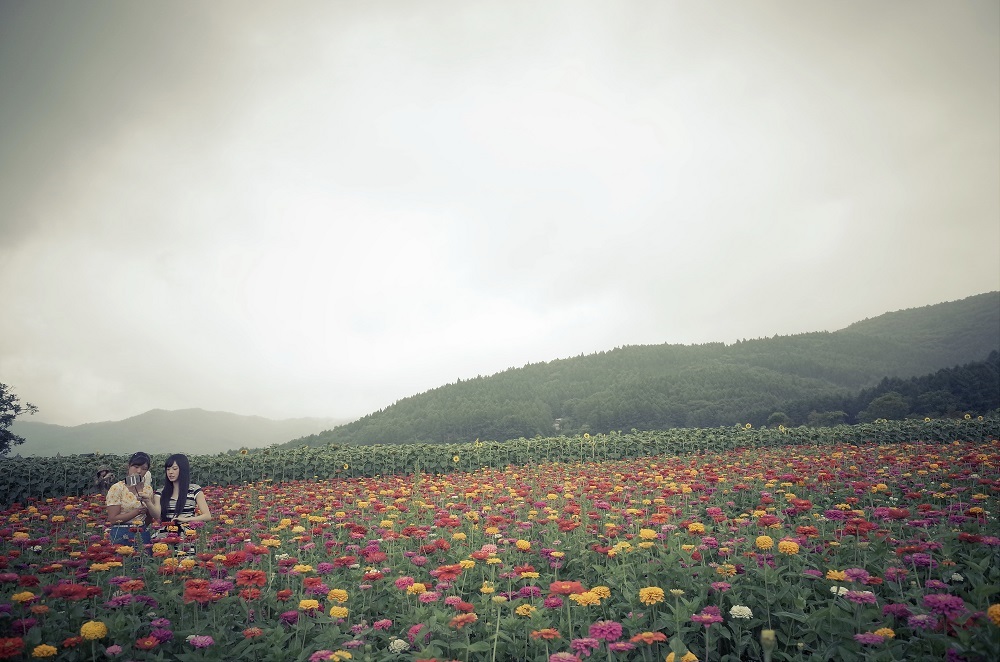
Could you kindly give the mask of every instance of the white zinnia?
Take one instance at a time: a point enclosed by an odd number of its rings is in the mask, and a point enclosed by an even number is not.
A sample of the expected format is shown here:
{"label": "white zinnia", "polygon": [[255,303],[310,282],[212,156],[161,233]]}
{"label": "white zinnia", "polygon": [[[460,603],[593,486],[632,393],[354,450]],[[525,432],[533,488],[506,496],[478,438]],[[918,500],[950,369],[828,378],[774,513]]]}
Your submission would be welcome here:
{"label": "white zinnia", "polygon": [[751,609],[749,607],[742,605],[734,605],[730,611],[730,617],[737,619],[747,619],[752,618],[753,614]]}
{"label": "white zinnia", "polygon": [[390,642],[388,647],[390,651],[395,654],[401,653],[409,649],[409,644],[405,640],[398,638],[393,638]]}
{"label": "white zinnia", "polygon": [[850,590],[845,587],[841,586],[830,586],[830,592],[838,596],[842,596]]}

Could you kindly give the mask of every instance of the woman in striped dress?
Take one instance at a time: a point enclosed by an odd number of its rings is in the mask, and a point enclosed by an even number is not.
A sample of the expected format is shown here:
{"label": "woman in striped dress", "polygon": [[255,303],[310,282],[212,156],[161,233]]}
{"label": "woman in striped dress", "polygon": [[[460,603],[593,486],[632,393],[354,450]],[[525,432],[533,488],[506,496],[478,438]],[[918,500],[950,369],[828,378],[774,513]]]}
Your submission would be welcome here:
{"label": "woman in striped dress", "polygon": [[182,454],[175,454],[168,457],[165,463],[165,482],[161,491],[152,495],[148,500],[147,507],[151,515],[165,524],[169,522],[176,525],[181,525],[193,522],[206,522],[213,518],[201,486],[190,481],[190,470],[188,458]]}

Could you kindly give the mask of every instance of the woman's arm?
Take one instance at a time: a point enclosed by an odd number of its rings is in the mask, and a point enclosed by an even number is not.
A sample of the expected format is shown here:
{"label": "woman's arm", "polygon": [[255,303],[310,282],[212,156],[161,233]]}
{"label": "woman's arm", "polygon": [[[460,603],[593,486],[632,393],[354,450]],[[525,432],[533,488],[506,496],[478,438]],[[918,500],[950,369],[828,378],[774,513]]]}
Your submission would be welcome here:
{"label": "woman's arm", "polygon": [[153,492],[151,496],[139,496],[140,500],[145,506],[151,517],[156,520],[160,520],[162,513],[160,498],[159,493]]}
{"label": "woman's arm", "polygon": [[206,499],[203,492],[199,491],[196,497],[197,508],[201,514],[176,518],[182,522],[189,522],[200,521],[204,522],[211,521],[213,518]]}

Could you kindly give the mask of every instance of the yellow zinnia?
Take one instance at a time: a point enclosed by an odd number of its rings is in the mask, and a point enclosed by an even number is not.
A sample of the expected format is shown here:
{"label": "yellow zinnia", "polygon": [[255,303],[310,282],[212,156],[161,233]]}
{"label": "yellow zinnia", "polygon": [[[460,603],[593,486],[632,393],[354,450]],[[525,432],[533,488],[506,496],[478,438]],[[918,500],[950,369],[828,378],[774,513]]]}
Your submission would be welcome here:
{"label": "yellow zinnia", "polygon": [[578,594],[571,594],[568,598],[581,606],[600,605],[600,597],[592,591],[586,591]]}
{"label": "yellow zinnia", "polygon": [[757,537],[755,543],[758,549],[764,550],[768,550],[774,547],[774,543],[773,539],[769,536],[763,535]]}
{"label": "yellow zinnia", "polygon": [[349,614],[349,609],[345,607],[335,605],[330,608],[329,615],[334,618],[346,618]]}
{"label": "yellow zinnia", "polygon": [[88,621],[81,626],[80,635],[86,640],[94,640],[101,639],[107,636],[108,632],[107,626],[102,621]]}
{"label": "yellow zinnia", "polygon": [[58,649],[53,646],[45,644],[41,644],[32,649],[32,657],[37,658],[53,657],[58,653]]}
{"label": "yellow zinnia", "polygon": [[349,599],[349,595],[347,591],[343,589],[331,589],[327,595],[327,600],[331,602],[336,602],[341,604],[345,603]]}
{"label": "yellow zinnia", "polygon": [[646,587],[639,590],[639,598],[642,603],[648,605],[652,605],[663,601],[665,597],[664,589],[657,587]]}

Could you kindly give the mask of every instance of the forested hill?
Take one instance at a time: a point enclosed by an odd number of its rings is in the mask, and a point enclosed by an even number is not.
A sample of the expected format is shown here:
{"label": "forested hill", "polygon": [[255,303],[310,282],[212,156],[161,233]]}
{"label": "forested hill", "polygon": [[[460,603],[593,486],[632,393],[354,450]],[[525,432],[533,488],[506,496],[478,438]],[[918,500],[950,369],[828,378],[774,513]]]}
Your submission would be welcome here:
{"label": "forested hill", "polygon": [[[285,446],[308,445],[471,441],[475,439],[502,440],[540,435],[713,426],[782,421],[799,425],[826,414],[852,423],[869,403],[858,397],[864,388],[873,395],[886,378],[906,379],[965,364],[976,364],[970,369],[996,374],[996,359],[989,354],[1000,348],[1000,291],[951,302],[890,313],[853,324],[843,330],[741,341],[733,344],[627,346],[595,354],[512,368],[498,374],[458,382],[400,400],[385,409],[329,431],[288,442]],[[996,402],[988,382],[986,401]],[[961,407],[962,397],[944,400]]]}

